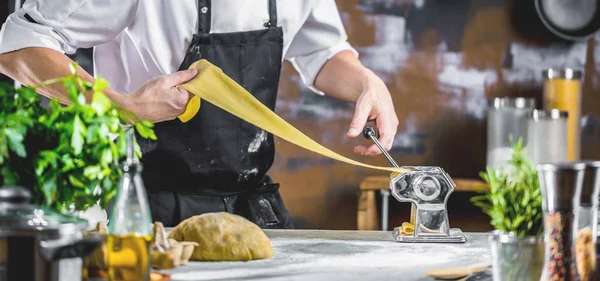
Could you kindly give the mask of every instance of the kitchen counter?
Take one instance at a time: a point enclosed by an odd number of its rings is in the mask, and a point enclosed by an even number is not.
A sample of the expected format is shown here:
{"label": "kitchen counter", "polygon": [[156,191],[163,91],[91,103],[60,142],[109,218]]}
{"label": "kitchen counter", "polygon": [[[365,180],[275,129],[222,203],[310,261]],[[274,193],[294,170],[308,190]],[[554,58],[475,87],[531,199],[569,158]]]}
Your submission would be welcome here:
{"label": "kitchen counter", "polygon": [[[383,280],[406,281],[412,280],[425,281],[434,279],[426,276],[424,272],[430,269],[469,265],[477,263],[490,262],[490,250],[486,233],[465,233],[469,242],[461,244],[414,244],[393,242],[391,232],[373,231],[288,230],[264,230],[271,239],[275,254],[272,259],[247,262],[193,262],[175,269],[163,272],[170,274],[173,281],[186,280],[324,280],[328,281],[339,280],[349,281],[356,280]],[[477,278],[477,280],[488,280],[488,278]]]}

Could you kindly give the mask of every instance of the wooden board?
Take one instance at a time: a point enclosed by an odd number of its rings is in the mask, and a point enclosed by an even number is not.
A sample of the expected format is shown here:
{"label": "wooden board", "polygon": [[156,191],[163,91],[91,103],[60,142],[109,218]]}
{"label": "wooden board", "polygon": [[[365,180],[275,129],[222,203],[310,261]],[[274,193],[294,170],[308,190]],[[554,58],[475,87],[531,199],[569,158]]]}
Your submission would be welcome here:
{"label": "wooden board", "polygon": [[[477,192],[489,189],[489,186],[484,182],[480,180],[472,179],[462,179],[453,179],[456,185],[455,192]],[[389,177],[381,176],[373,176],[365,178],[360,185],[360,190],[364,191],[369,190],[380,190],[389,189]]]}

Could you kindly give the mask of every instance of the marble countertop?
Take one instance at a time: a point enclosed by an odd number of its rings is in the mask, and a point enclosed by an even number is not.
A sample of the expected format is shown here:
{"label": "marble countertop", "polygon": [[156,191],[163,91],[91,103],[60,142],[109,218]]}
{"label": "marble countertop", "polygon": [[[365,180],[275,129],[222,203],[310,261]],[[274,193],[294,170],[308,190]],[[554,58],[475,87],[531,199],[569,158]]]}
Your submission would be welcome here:
{"label": "marble countertop", "polygon": [[[398,243],[393,240],[391,232],[375,231],[289,230],[264,230],[271,239],[275,254],[272,259],[246,262],[192,262],[173,270],[163,271],[170,274],[173,281],[194,280],[340,280],[348,281],[357,280],[382,280],[407,281],[411,280],[426,281],[435,279],[425,276],[425,271],[430,269],[469,265],[490,262],[490,249],[486,233],[466,233],[468,242],[460,244],[424,244]],[[485,271],[477,280],[489,280],[489,270]]]}

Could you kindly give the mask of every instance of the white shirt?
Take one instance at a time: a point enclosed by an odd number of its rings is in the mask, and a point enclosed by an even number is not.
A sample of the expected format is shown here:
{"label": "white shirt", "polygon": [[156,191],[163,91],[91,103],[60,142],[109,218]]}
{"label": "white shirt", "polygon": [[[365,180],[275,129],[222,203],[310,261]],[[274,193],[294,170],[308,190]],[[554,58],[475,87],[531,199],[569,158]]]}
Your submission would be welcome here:
{"label": "white shirt", "polygon": [[[197,32],[197,0],[29,0],[24,3],[23,8],[10,15],[0,31],[0,54],[28,47],[45,47],[69,54],[75,53],[76,49],[94,47],[94,73],[110,81],[112,89],[124,93],[134,92],[146,81],[158,76],[176,72],[183,59],[193,34]],[[347,36],[334,0],[281,0],[277,2],[278,26],[283,27],[284,37],[283,58],[293,63],[305,84],[318,93],[312,86],[316,76],[325,62],[338,52],[345,50],[356,52],[347,42]],[[212,0],[211,33],[247,31],[266,28],[262,25],[268,21],[268,0]],[[39,24],[29,22],[24,15],[27,14]]]}

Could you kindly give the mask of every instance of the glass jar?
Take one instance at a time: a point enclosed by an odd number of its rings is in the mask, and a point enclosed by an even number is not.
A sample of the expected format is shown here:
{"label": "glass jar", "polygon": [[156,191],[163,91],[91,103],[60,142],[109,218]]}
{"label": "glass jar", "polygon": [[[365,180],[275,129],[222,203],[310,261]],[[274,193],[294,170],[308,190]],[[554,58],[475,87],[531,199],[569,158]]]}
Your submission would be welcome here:
{"label": "glass jar", "polygon": [[565,111],[554,110],[548,111],[535,110],[528,116],[527,127],[527,146],[525,150],[530,160],[534,163],[554,163],[565,162],[567,159],[567,123],[568,113]]}
{"label": "glass jar", "polygon": [[522,237],[518,237],[511,233],[507,234],[497,231],[492,231],[489,238],[491,248],[492,264],[492,273],[494,281],[516,280],[529,281],[539,281],[543,271],[544,263],[544,241],[542,236],[537,237],[533,236]]}
{"label": "glass jar", "polygon": [[515,98],[505,97],[503,98],[495,98],[490,102],[488,110],[487,133],[487,166],[496,169],[504,168],[507,164],[512,154],[512,150],[510,140],[511,136],[515,143],[519,138],[523,138],[523,143],[527,145],[527,118],[535,107],[535,100],[527,98]]}
{"label": "glass jar", "polygon": [[564,69],[548,69],[543,71],[544,83],[544,93],[543,98],[544,106],[544,110],[549,110],[556,109],[568,112],[568,124],[567,161],[576,161],[580,159],[580,141],[581,95],[581,85],[582,71],[566,68]]}
{"label": "glass jar", "polygon": [[596,249],[597,237],[596,237],[598,214],[598,199],[600,191],[600,161],[583,162],[586,166],[579,201],[579,205],[576,209],[576,226],[575,247],[576,267],[578,276],[578,280],[582,281],[595,280],[598,273],[596,267],[597,257]]}
{"label": "glass jar", "polygon": [[578,211],[580,207],[580,200],[585,170],[586,166],[581,163],[561,163],[557,164],[545,164],[537,165],[538,178],[542,197],[542,206],[544,217],[544,234],[546,243],[545,250],[545,264],[541,281],[552,281],[556,280],[573,281],[577,280],[576,253]]}

